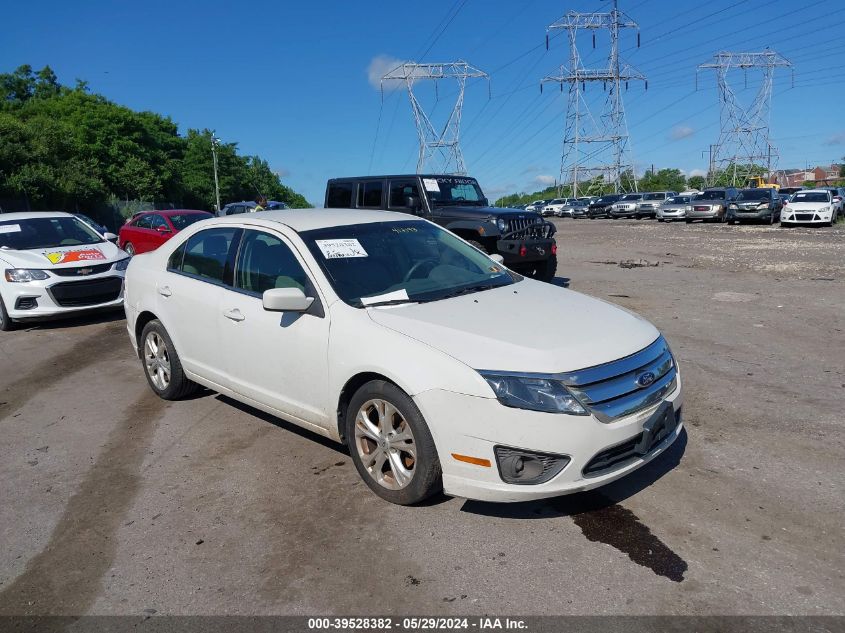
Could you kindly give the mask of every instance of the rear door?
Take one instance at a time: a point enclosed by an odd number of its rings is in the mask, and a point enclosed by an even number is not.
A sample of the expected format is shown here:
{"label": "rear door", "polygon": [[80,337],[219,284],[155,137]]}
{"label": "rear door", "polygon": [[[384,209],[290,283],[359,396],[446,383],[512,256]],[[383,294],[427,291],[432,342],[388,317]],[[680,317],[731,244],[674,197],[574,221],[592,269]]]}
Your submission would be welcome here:
{"label": "rear door", "polygon": [[239,227],[215,227],[195,233],[169,257],[167,272],[157,284],[159,316],[171,336],[185,368],[216,384],[227,387],[225,365],[227,360],[221,348],[220,337],[224,318],[221,307],[223,298],[232,284],[235,256],[242,231]]}

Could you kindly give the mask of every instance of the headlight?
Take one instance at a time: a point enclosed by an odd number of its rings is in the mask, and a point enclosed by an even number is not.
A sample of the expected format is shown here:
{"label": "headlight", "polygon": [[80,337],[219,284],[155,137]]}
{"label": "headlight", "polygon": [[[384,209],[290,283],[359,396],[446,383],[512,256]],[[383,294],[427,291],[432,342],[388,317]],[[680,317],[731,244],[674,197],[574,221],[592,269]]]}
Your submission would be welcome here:
{"label": "headlight", "polygon": [[734,204],[730,204],[728,208],[732,210],[736,210],[738,209],[738,205]]}
{"label": "headlight", "polygon": [[123,271],[127,270],[131,258],[126,258],[121,260],[120,260],[114,264],[113,269],[117,271]]}
{"label": "headlight", "polygon": [[551,378],[500,374],[492,372],[479,372],[493,390],[499,402],[506,406],[515,408],[552,413],[562,413],[578,415],[587,415],[587,411],[560,381]]}
{"label": "headlight", "polygon": [[758,209],[768,208],[769,204],[768,202],[762,202],[758,205]]}
{"label": "headlight", "polygon": [[49,276],[44,270],[28,269],[5,269],[5,278],[8,282],[23,283],[38,280],[45,280],[49,278]]}
{"label": "headlight", "polygon": [[692,207],[693,206],[689,205],[685,207],[685,211],[690,212],[688,211],[692,211]]}
{"label": "headlight", "polygon": [[504,218],[499,218],[495,221],[497,226],[500,231],[504,231],[506,229],[507,225],[507,224]]}

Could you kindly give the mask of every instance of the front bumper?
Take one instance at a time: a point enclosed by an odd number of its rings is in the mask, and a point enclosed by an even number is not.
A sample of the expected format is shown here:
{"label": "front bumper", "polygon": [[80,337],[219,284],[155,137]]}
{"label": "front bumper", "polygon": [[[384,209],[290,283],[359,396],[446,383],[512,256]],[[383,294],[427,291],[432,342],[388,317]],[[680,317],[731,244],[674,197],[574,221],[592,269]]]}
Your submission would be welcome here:
{"label": "front bumper", "polygon": [[17,283],[0,281],[0,292],[10,318],[15,321],[45,319],[59,316],[119,307],[123,305],[124,287],[124,272],[111,270],[100,274],[87,276],[82,279],[52,276],[45,280]]}
{"label": "front bumper", "polygon": [[686,212],[686,219],[696,220],[707,219],[713,219],[722,217],[724,211],[722,207],[711,207],[707,210],[697,210],[693,209]]}
{"label": "front bumper", "polygon": [[[533,239],[501,239],[497,241],[497,253],[503,256],[505,265],[517,264],[540,261],[549,259],[552,255],[552,247],[555,243],[554,238],[535,238]],[[524,248],[524,255],[520,255]]]}
{"label": "front bumper", "polygon": [[[494,502],[515,502],[559,496],[596,488],[631,473],[661,454],[677,439],[683,428],[683,421],[663,440],[644,456],[632,458],[596,475],[584,475],[582,471],[595,456],[609,448],[622,444],[643,434],[643,425],[659,407],[660,403],[610,423],[602,423],[592,415],[576,416],[536,412],[506,407],[493,398],[483,398],[439,390],[431,390],[415,395],[414,400],[429,424],[440,458],[445,493],[455,496]],[[571,460],[560,473],[547,482],[533,485],[509,484],[503,481],[496,466],[495,446],[504,446],[532,451],[570,456]],[[683,401],[681,378],[678,374],[676,388],[664,399],[672,403],[675,414],[679,415]],[[478,466],[453,459],[452,453],[490,460],[491,467]]]}
{"label": "front bumper", "polygon": [[831,222],[831,218],[833,214],[831,211],[823,212],[811,210],[788,211],[782,210],[780,219],[781,223],[812,224],[826,224]]}
{"label": "front bumper", "polygon": [[761,209],[745,210],[729,209],[727,219],[738,221],[749,220],[768,220],[774,212],[773,210],[767,208],[765,209]]}
{"label": "front bumper", "polygon": [[657,218],[662,219],[668,220],[683,219],[686,217],[686,211],[683,209],[658,209],[656,216]]}

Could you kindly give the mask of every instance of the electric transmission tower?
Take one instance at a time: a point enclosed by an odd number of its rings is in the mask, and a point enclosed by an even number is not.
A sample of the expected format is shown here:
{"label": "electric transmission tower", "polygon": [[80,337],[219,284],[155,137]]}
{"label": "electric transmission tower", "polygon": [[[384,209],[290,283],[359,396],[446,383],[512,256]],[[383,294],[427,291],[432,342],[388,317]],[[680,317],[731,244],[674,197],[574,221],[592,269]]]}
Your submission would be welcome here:
{"label": "electric transmission tower", "polygon": [[[484,72],[471,66],[465,61],[459,60],[454,62],[442,63],[424,63],[406,62],[384,75],[381,80],[382,96],[384,81],[403,81],[406,85],[419,139],[419,150],[417,168],[418,174],[423,172],[465,174],[466,170],[462,153],[459,145],[460,127],[466,82],[470,78],[487,78],[489,95],[489,76]],[[434,80],[435,93],[439,99],[438,82],[445,79],[454,80],[458,87],[457,97],[450,115],[441,129],[437,130],[414,92],[415,83],[422,80]]]}
{"label": "electric transmission tower", "polygon": [[[708,172],[708,184],[713,185],[719,173],[727,173],[731,186],[746,186],[750,177],[759,175],[759,169],[765,167],[767,177],[771,176],[778,154],[777,150],[771,143],[769,132],[770,111],[774,72],[779,67],[792,67],[792,63],[774,51],[767,50],[757,53],[718,52],[712,61],[699,65],[696,72],[696,89],[698,82],[698,71],[705,69],[715,69],[720,103],[720,132],[718,140],[710,149],[710,166]],[[742,70],[744,75],[744,87],[748,88],[748,71],[762,71],[762,81],[753,101],[747,107],[741,104],[728,81],[731,70]]]}
{"label": "electric transmission tower", "polygon": [[[566,30],[570,48],[569,66],[561,65],[558,75],[544,77],[541,81],[541,93],[544,83],[559,83],[562,92],[568,85],[568,100],[561,163],[561,183],[571,183],[573,197],[577,197],[579,182],[601,176],[604,183],[611,182],[616,192],[629,192],[637,189],[630,152],[627,123],[621,91],[623,87],[627,89],[629,81],[644,81],[647,90],[647,82],[643,75],[621,60],[619,54],[619,31],[626,28],[636,29],[638,47],[640,41],[638,24],[618,9],[617,0],[613,0],[613,10],[603,13],[585,13],[569,12],[564,17],[547,27],[546,46],[548,50],[550,32],[554,30]],[[610,51],[606,68],[584,69],[577,45],[578,30],[591,30],[594,48],[597,30],[608,30],[610,34]],[[593,115],[585,98],[587,84],[602,83],[607,95],[603,109],[598,119]],[[626,172],[630,172],[631,178],[623,178]]]}

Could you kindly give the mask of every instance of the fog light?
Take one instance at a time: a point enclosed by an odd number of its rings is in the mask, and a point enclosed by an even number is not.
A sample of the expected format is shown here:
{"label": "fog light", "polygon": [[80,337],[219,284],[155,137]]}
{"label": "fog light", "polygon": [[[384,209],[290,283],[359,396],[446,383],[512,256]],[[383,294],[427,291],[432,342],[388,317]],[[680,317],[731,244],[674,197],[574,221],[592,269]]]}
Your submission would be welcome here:
{"label": "fog light", "polygon": [[563,455],[547,454],[500,446],[493,447],[500,476],[505,483],[518,484],[539,484],[549,481],[562,471],[570,461],[570,457]]}

